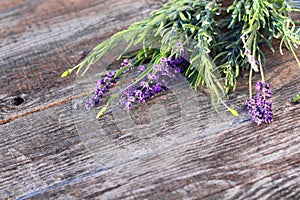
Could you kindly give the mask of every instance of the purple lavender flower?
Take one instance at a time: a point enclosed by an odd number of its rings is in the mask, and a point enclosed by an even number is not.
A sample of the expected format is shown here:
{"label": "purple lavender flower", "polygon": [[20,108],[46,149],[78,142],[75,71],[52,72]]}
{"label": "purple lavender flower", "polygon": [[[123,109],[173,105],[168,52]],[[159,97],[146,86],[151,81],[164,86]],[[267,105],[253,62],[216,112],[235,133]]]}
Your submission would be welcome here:
{"label": "purple lavender flower", "polygon": [[153,90],[154,92],[158,93],[162,91],[162,88],[160,84],[158,83],[154,85]]}
{"label": "purple lavender flower", "polygon": [[121,64],[122,67],[120,68],[125,67],[129,65],[132,65],[131,61],[128,59],[124,59],[122,63]]}
{"label": "purple lavender flower", "polygon": [[129,70],[125,70],[123,73],[124,74],[128,72],[130,70],[133,70],[134,66],[129,59],[124,59],[122,63],[121,64],[121,68],[120,69],[130,66]]}
{"label": "purple lavender flower", "polygon": [[95,100],[95,96],[94,95],[85,101],[85,106],[87,110],[88,108],[88,110],[92,108],[94,105]]}
{"label": "purple lavender flower", "polygon": [[272,93],[270,89],[268,89],[265,87],[266,88],[262,88],[264,89],[262,90],[264,95],[265,95],[266,98],[271,98],[272,97]]}
{"label": "purple lavender flower", "polygon": [[257,94],[257,95],[252,97],[252,98],[247,100],[246,103],[248,111],[248,113],[251,117],[253,121],[257,123],[257,125],[259,125],[263,123],[270,123],[273,121],[272,102],[266,99],[268,99],[272,97],[272,93],[270,90],[270,84],[259,81],[256,86]]}
{"label": "purple lavender flower", "polygon": [[138,70],[140,72],[141,72],[145,70],[145,66],[143,65],[141,65]]}
{"label": "purple lavender flower", "polygon": [[262,90],[263,84],[262,80],[261,82],[260,80],[256,85],[256,91],[258,91],[258,92]]}
{"label": "purple lavender flower", "polygon": [[[100,99],[104,97],[104,94],[108,92],[112,86],[114,86],[119,78],[120,77],[113,77],[116,75],[116,71],[110,71],[112,72],[108,72],[105,77],[97,81],[97,88],[92,96],[86,100],[85,104],[85,108],[90,109],[99,105],[100,101]],[[129,69],[124,71],[123,74],[124,74],[133,69],[134,67],[130,60],[125,58],[121,64],[120,70],[121,69],[129,66]],[[138,69],[142,71],[146,68],[142,66]],[[128,108],[131,107],[128,103]]]}
{"label": "purple lavender flower", "polygon": [[158,76],[150,72],[151,73],[148,73],[147,77],[150,81],[151,80],[157,81],[158,77]]}
{"label": "purple lavender flower", "polygon": [[114,77],[116,73],[115,71],[111,71],[113,72],[108,72],[105,77],[97,81],[97,88],[92,96],[85,101],[85,107],[88,109],[90,109],[99,105],[101,97],[102,99],[104,95],[104,94],[108,92],[111,87],[116,83],[116,79]]}
{"label": "purple lavender flower", "polygon": [[125,107],[125,110],[129,111],[132,106],[132,103],[128,101],[124,103]]}
{"label": "purple lavender flower", "polygon": [[249,56],[250,54],[251,56],[251,51],[247,48],[245,48],[245,55]]}

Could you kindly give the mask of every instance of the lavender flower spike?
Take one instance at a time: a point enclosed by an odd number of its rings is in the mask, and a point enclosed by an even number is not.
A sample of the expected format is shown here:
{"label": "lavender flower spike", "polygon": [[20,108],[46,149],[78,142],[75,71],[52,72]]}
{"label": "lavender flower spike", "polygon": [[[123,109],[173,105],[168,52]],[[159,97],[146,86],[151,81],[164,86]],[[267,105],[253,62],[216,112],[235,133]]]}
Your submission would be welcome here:
{"label": "lavender flower spike", "polygon": [[268,99],[272,97],[272,93],[270,90],[270,84],[259,81],[256,86],[257,94],[257,95],[252,97],[252,98],[247,100],[246,103],[248,111],[248,113],[251,117],[253,121],[257,123],[257,125],[259,125],[263,123],[270,123],[273,121],[272,102],[266,99]]}

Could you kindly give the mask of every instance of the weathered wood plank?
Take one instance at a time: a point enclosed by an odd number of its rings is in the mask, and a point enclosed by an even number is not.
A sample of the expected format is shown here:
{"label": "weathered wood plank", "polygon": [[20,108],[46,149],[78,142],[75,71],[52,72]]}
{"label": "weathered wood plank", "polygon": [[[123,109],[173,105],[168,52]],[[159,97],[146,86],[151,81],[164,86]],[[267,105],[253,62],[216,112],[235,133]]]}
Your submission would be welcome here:
{"label": "weathered wood plank", "polygon": [[[270,132],[274,127],[281,125],[279,120],[270,127],[266,126],[252,130],[253,124],[246,122],[213,136],[218,138],[212,149],[208,141],[215,138],[196,138],[192,141],[175,145],[168,149],[145,156],[111,168],[102,167],[81,176],[69,177],[67,181],[62,181],[48,188],[31,193],[33,199],[78,199],[98,197],[105,198],[139,198],[146,197],[155,199],[160,198],[197,197],[220,199],[228,198],[235,199],[255,199],[268,196],[281,198],[288,194],[279,192],[282,190],[289,191],[288,195],[293,195],[296,200],[299,192],[299,148],[299,128],[296,123],[291,131],[291,122],[295,119],[289,118],[281,131]],[[89,164],[77,162],[76,167],[83,167]],[[277,118],[286,118],[286,113],[281,113]],[[294,117],[299,120],[299,112],[296,112]],[[299,107],[293,107],[292,112],[298,111]],[[53,172],[46,172],[45,176],[50,176]],[[61,162],[56,162],[54,166],[59,167]],[[73,159],[79,159],[76,155]],[[211,150],[206,153],[206,149]],[[52,167],[51,171],[56,171]],[[69,165],[66,169],[70,169]]]}
{"label": "weathered wood plank", "polygon": [[[206,199],[299,199],[300,160],[299,135],[300,106],[288,103],[294,92],[299,92],[300,82],[298,78],[299,70],[291,54],[287,53],[283,56],[273,56],[268,52],[269,61],[266,66],[266,78],[272,84],[275,120],[270,126],[255,126],[248,118],[242,106],[247,95],[247,75],[241,78],[237,90],[230,103],[240,110],[241,116],[230,125],[211,110],[208,94],[189,90],[183,95],[180,88],[172,87],[171,91],[152,100],[151,105],[147,104],[133,111],[130,116],[123,114],[118,117],[118,110],[112,110],[99,122],[94,120],[95,113],[88,114],[83,110],[76,111],[72,107],[71,96],[82,93],[92,82],[100,72],[94,68],[89,75],[81,79],[74,76],[63,80],[58,77],[60,73],[78,61],[86,51],[116,31],[124,28],[133,21],[143,18],[153,8],[151,4],[158,5],[159,1],[73,1],[63,2],[53,1],[36,1],[0,2],[1,37],[7,38],[0,46],[0,66],[1,73],[0,92],[2,121],[12,117],[21,116],[0,126],[0,197],[14,199],[139,199],[143,198],[154,199]],[[14,98],[20,95],[26,100],[20,106],[14,105]],[[116,18],[119,13],[128,17],[121,19]],[[105,17],[108,13],[114,13],[111,17]],[[228,120],[229,115],[220,115]],[[180,83],[177,87],[186,87]],[[260,77],[255,75],[254,81]]]}

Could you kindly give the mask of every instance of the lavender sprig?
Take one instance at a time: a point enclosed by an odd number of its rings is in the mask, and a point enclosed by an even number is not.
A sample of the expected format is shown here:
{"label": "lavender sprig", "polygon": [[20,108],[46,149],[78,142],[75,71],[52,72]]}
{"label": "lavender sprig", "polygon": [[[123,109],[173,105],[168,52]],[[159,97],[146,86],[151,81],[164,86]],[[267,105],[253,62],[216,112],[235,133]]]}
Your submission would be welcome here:
{"label": "lavender sprig", "polygon": [[[117,82],[117,80],[121,77],[119,76],[116,77],[117,73],[116,71],[110,71],[112,72],[108,72],[105,77],[97,81],[97,88],[92,96],[85,101],[85,107],[88,109],[90,109],[99,105],[100,101],[100,99],[104,97],[104,94],[108,92],[112,86],[113,87]],[[125,70],[121,72],[124,74],[128,72],[128,71],[133,69],[133,66],[129,59],[125,59],[121,64],[120,70],[124,69]]]}
{"label": "lavender sprig", "polygon": [[103,98],[104,94],[108,92],[111,87],[116,83],[116,80],[114,79],[113,78],[116,72],[114,71],[107,73],[106,77],[103,78],[97,81],[97,88],[93,95],[85,101],[85,107],[88,109],[90,109],[99,105],[101,97],[102,98]]}
{"label": "lavender sprig", "polygon": [[258,93],[250,99],[249,98],[246,102],[248,113],[251,117],[254,122],[258,125],[265,123],[269,124],[273,121],[272,102],[268,100],[272,97],[272,93],[270,89],[270,84],[259,81],[256,85],[256,90]]}

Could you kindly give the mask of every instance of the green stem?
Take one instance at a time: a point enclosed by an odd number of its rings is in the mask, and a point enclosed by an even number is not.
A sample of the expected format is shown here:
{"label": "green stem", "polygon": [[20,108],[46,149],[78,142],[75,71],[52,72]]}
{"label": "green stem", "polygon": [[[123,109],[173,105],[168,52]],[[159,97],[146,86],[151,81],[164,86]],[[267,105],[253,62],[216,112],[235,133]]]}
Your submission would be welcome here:
{"label": "green stem", "polygon": [[252,76],[253,72],[252,68],[250,68],[249,77],[249,97],[252,98]]}
{"label": "green stem", "polygon": [[265,82],[264,73],[263,74],[263,69],[261,61],[261,57],[259,54],[258,59],[259,63],[260,71],[262,82]]}
{"label": "green stem", "polygon": [[[252,52],[253,50],[252,55],[254,56],[254,60],[256,55],[257,41],[257,35],[256,31],[253,31],[254,36],[252,46],[253,44],[252,48]],[[252,67],[250,67],[249,80],[249,97],[252,98],[252,81],[253,71]],[[256,23],[254,27],[255,29],[256,27]]]}
{"label": "green stem", "polygon": [[291,44],[289,40],[288,44],[291,51],[296,60],[299,67],[300,67],[300,62],[294,50],[292,45]]}

